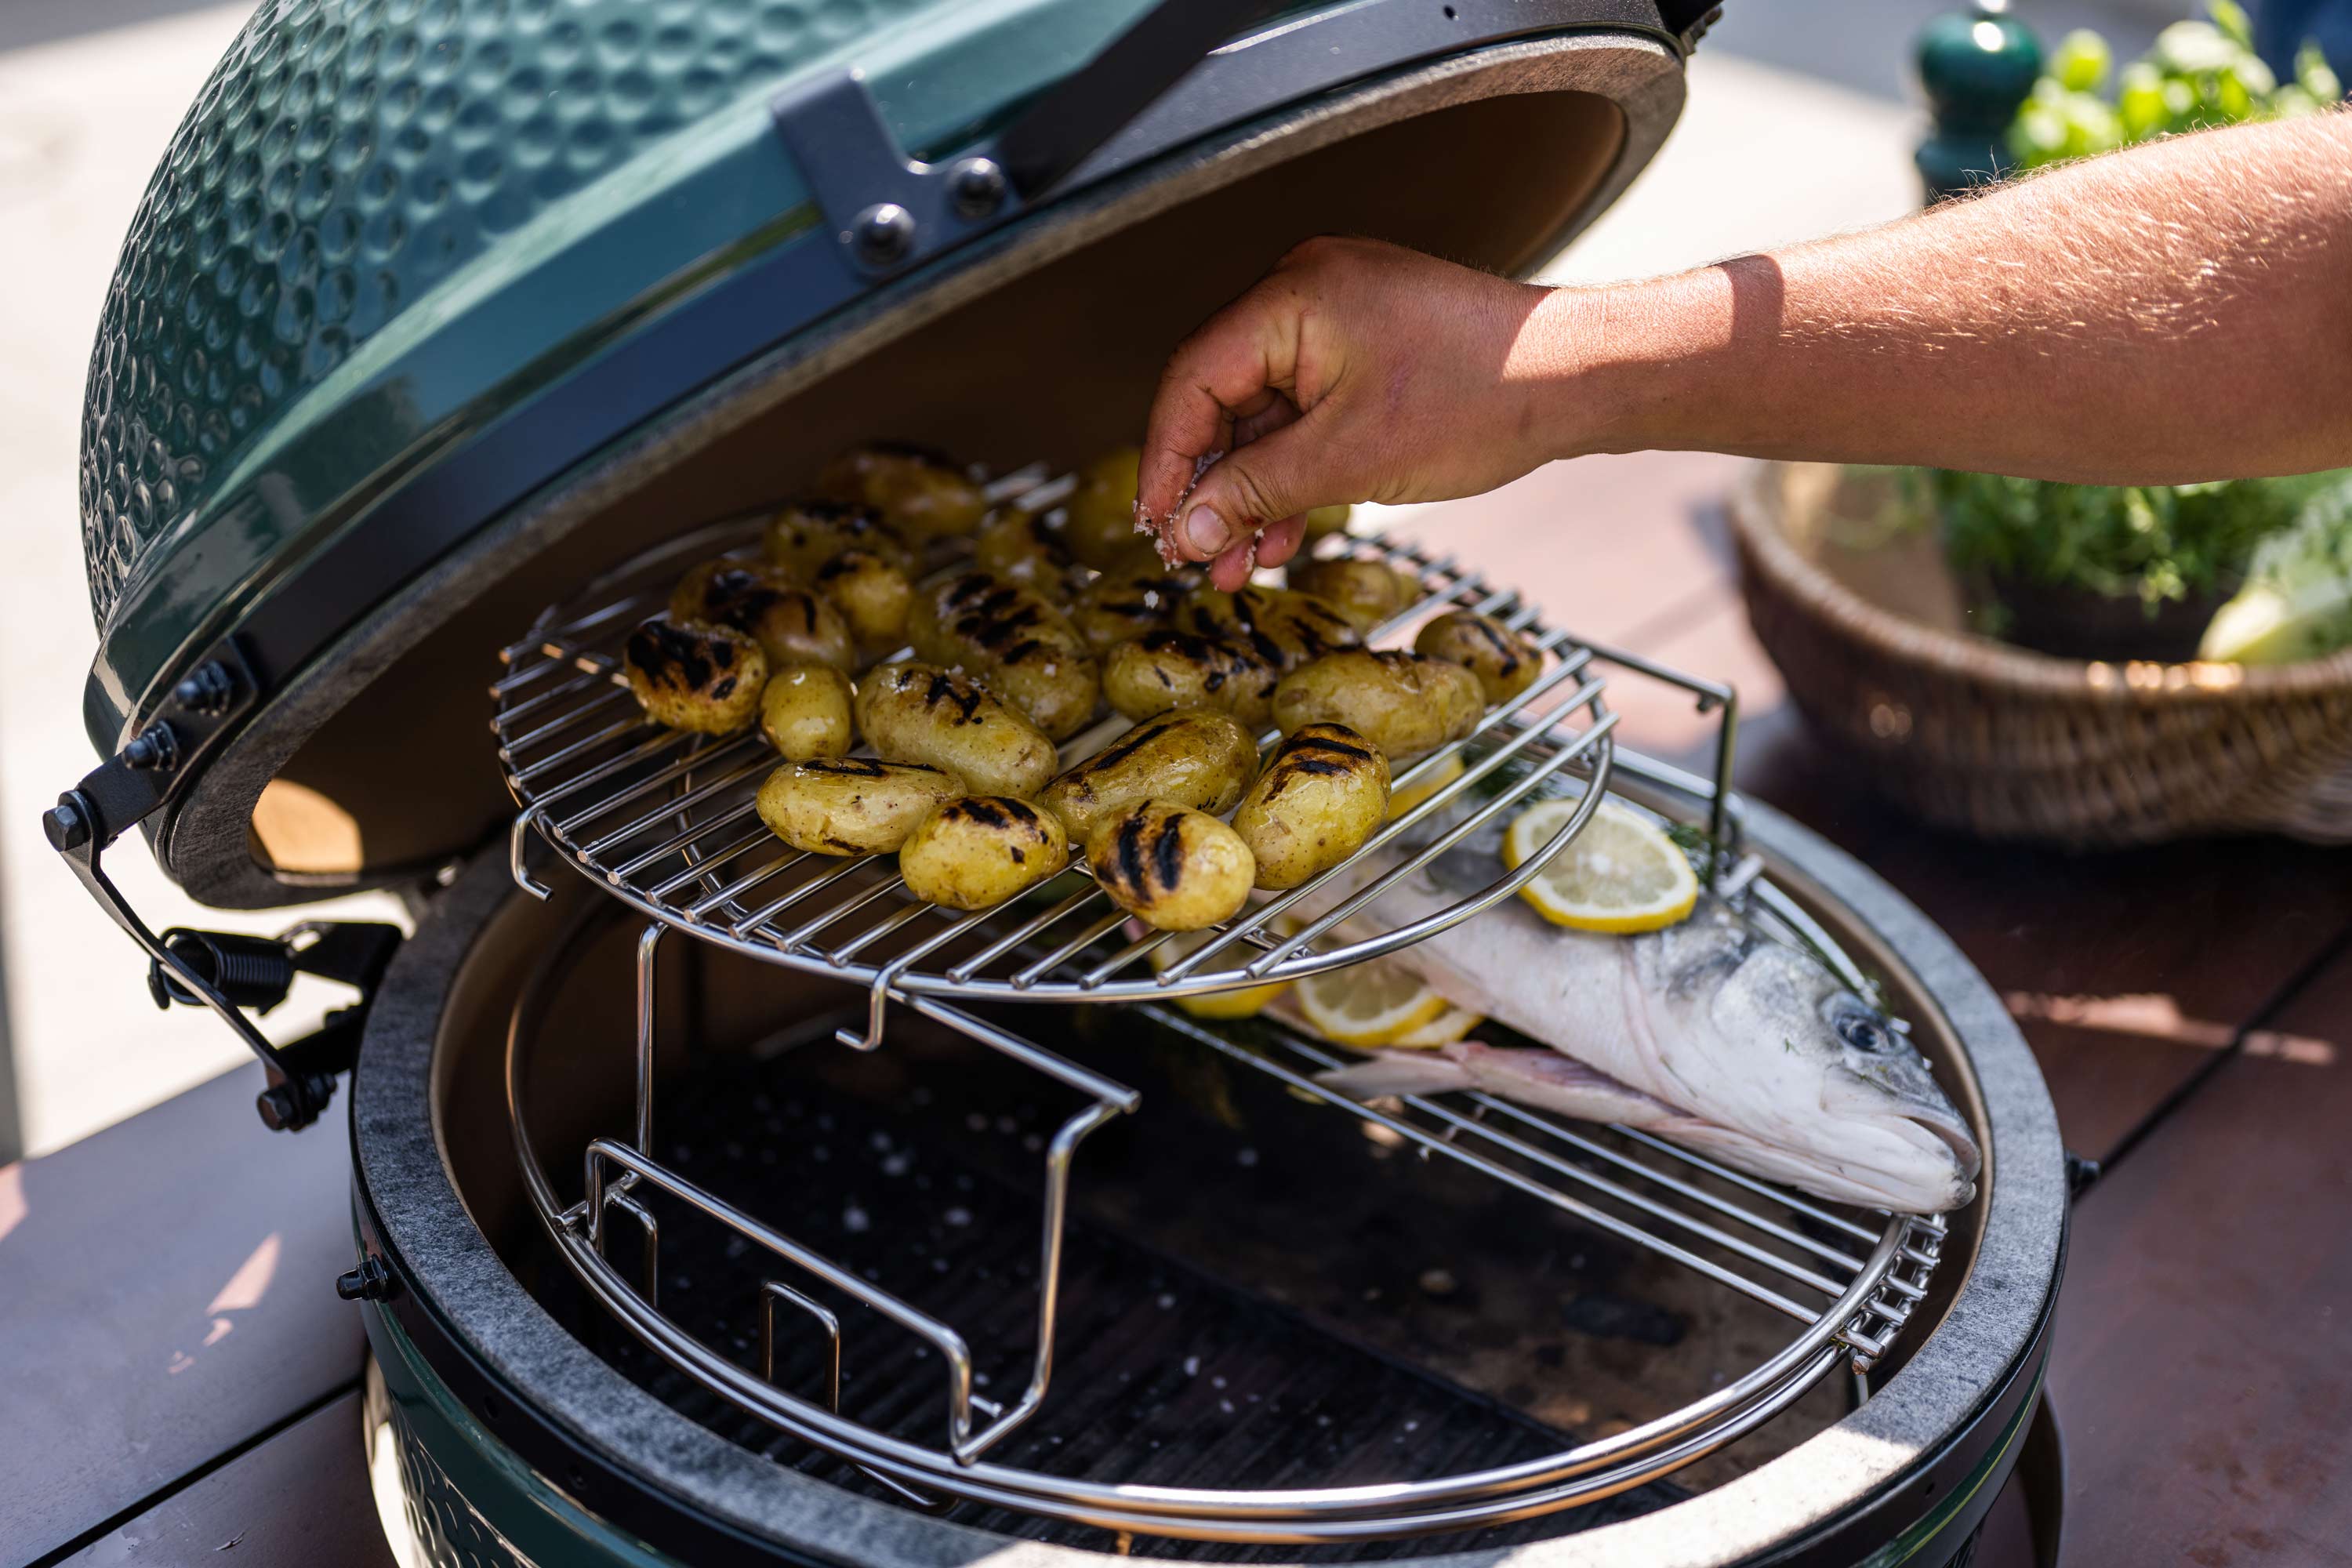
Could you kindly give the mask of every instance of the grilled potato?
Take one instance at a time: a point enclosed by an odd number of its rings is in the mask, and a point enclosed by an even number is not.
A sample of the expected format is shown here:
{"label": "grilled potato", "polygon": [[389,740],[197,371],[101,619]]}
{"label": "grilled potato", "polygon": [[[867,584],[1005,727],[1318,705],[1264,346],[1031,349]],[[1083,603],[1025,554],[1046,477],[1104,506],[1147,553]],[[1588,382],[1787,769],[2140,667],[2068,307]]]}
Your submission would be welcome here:
{"label": "grilled potato", "polygon": [[845,756],[853,745],[852,689],[849,679],[833,666],[813,661],[800,661],[779,666],[766,682],[761,700],[761,728],[786,759],[795,762]]}
{"label": "grilled potato", "polygon": [[1294,589],[1320,598],[1339,611],[1362,634],[1400,613],[1422,596],[1418,584],[1380,561],[1343,557],[1311,561],[1294,561],[1286,572],[1286,582]]}
{"label": "grilled potato", "polygon": [[730,626],[656,616],[641,623],[630,635],[624,650],[624,675],[644,710],[655,721],[676,729],[708,733],[728,733],[745,728],[758,712],[769,665],[757,640]]}
{"label": "grilled potato", "polygon": [[1483,712],[1482,692],[1475,676],[1460,665],[1403,651],[1355,649],[1326,656],[1286,676],[1274,693],[1275,721],[1286,734],[1294,734],[1314,723],[1345,725],[1379,747],[1392,764],[1407,762],[1467,734]]}
{"label": "grilled potato", "polygon": [[1096,659],[1066,619],[1035,591],[979,573],[958,577],[919,597],[909,616],[908,639],[920,659],[945,667],[963,667],[1000,697],[1022,710],[1054,741],[1065,740],[1091,720],[1099,696],[1099,671]]}
{"label": "grilled potato", "polygon": [[762,542],[769,560],[803,584],[813,581],[826,564],[853,549],[876,555],[909,578],[917,572],[917,555],[907,541],[885,521],[879,508],[854,501],[814,500],[784,505],[768,521]]}
{"label": "grilled potato", "polygon": [[772,665],[809,659],[830,664],[846,672],[856,668],[855,648],[846,622],[830,604],[808,590],[793,586],[788,575],[772,565],[722,558],[696,566],[676,586],[670,603],[670,616],[677,621],[703,621],[746,632],[756,639]]}
{"label": "grilled potato", "polygon": [[1278,746],[1234,814],[1232,826],[1255,857],[1257,888],[1278,891],[1300,885],[1353,854],[1385,820],[1391,770],[1380,749],[1341,724],[1306,725]]}
{"label": "grilled potato", "polygon": [[1154,927],[1170,931],[1206,929],[1234,914],[1244,905],[1256,871],[1249,849],[1234,829],[1209,815],[1160,799],[1135,803],[1104,819],[1087,843],[1087,859],[1098,883],[1118,906]]}
{"label": "grilled potato", "polygon": [[1055,744],[1025,717],[967,679],[923,663],[904,663],[877,668],[859,681],[855,708],[858,726],[879,757],[894,762],[924,763],[954,773],[974,790],[986,795],[1035,796],[1054,775],[1057,761]]}
{"label": "grilled potato", "polygon": [[1103,660],[1103,691],[1113,709],[1132,721],[1173,710],[1208,709],[1229,712],[1254,733],[1263,730],[1270,717],[1273,692],[1280,672],[1247,645],[1228,639],[1164,629],[1114,646]]}
{"label": "grilled potato", "polygon": [[899,868],[909,892],[930,903],[962,910],[989,909],[1063,870],[1069,859],[1066,832],[1058,818],[1019,799],[1002,795],[977,795],[950,799],[931,809],[910,833],[899,849]]}
{"label": "grilled potato", "polygon": [[1066,544],[1070,553],[1086,565],[1108,572],[1132,555],[1139,540],[1136,524],[1139,451],[1130,446],[1104,454],[1080,470],[1076,488],[1066,501]]}
{"label": "grilled potato", "polygon": [[842,552],[815,571],[814,586],[837,609],[859,647],[875,651],[889,651],[903,646],[914,591],[907,574],[882,555],[861,548]]}
{"label": "grilled potato", "polygon": [[1455,611],[1433,618],[1420,629],[1413,647],[1417,653],[1463,665],[1478,679],[1486,705],[1499,704],[1525,690],[1540,674],[1543,656],[1527,640],[1491,616],[1466,611]]}
{"label": "grilled potato", "polygon": [[1329,534],[1347,531],[1353,507],[1344,504],[1310,509],[1306,514],[1305,541],[1311,542]]}
{"label": "grilled potato", "polygon": [[1076,563],[1058,534],[1037,514],[1017,507],[1002,507],[990,511],[974,541],[973,562],[975,568],[1005,581],[1018,583],[1057,600],[1066,594],[1076,574]]}
{"label": "grilled potato", "polygon": [[1233,593],[1205,589],[1190,596],[1175,616],[1179,628],[1244,643],[1286,674],[1326,654],[1360,646],[1361,638],[1352,625],[1337,608],[1313,595],[1288,590],[1245,586]]}
{"label": "grilled potato", "polygon": [[1097,655],[1106,655],[1114,645],[1168,626],[1181,600],[1204,580],[1198,568],[1163,569],[1154,558],[1132,570],[1108,571],[1075,594],[1069,618]]}
{"label": "grilled potato", "polygon": [[856,448],[833,460],[820,477],[818,488],[827,496],[879,508],[885,521],[918,546],[940,538],[971,534],[989,507],[983,489],[940,454],[903,444],[879,443]]}
{"label": "grilled potato", "polygon": [[1075,765],[1048,784],[1039,800],[1062,818],[1074,842],[1089,843],[1096,826],[1108,816],[1149,798],[1221,815],[1239,801],[1256,773],[1256,750],[1249,733],[1229,716],[1213,712],[1167,713],[1133,727],[1096,755]]}
{"label": "grilled potato", "polygon": [[789,763],[772,771],[759,789],[754,808],[763,822],[792,847],[822,854],[846,856],[895,851],[934,805],[965,793],[960,780],[937,768],[845,758]]}

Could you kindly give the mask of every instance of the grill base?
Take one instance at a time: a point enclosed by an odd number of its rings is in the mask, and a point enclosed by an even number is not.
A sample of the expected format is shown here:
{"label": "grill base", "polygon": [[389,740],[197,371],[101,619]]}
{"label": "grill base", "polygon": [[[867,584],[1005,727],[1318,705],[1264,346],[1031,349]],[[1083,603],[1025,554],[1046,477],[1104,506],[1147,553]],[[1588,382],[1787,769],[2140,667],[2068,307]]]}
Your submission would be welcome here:
{"label": "grill base", "polygon": [[[1534,1458],[1656,1415],[1786,1342],[1783,1321],[1643,1251],[1452,1168],[1365,1136],[1364,1124],[1291,1103],[1280,1086],[1107,1008],[1052,1043],[1083,1063],[1136,1082],[1153,1113],[1116,1121],[1085,1149],[1064,1268],[1055,1395],[991,1460],[1106,1482],[1252,1488],[1400,1482]],[[656,1154],[667,1166],[968,1333],[986,1398],[1014,1399],[1034,1349],[1040,1145],[1066,1109],[1025,1074],[948,1031],[912,1021],[872,1057],[833,1046],[827,1015],[735,1059],[705,1057],[660,1086]],[[566,1324],[638,1385],[710,1429],[804,1473],[904,1505],[850,1465],[790,1439],[709,1393],[586,1301],[551,1255],[525,1272]],[[735,1236],[656,1194],[664,1311],[741,1366],[759,1366],[759,1257]],[[944,1424],[944,1369],[937,1355],[861,1304],[794,1279],[842,1318],[844,1415],[909,1441],[937,1441]],[[1375,1559],[1569,1533],[1651,1510],[1686,1493],[1656,1482],[1557,1517],[1485,1532],[1381,1546],[1253,1549],[1136,1538],[1136,1552],[1215,1561]],[[1843,1391],[1824,1385],[1771,1426],[1691,1473],[1703,1486],[1800,1442],[1844,1412]],[[785,1390],[822,1399],[828,1353],[814,1322],[790,1312],[780,1316],[774,1379]],[[1108,1532],[961,1504],[945,1517],[1007,1534],[1106,1549]],[[616,1218],[612,1256],[633,1274],[639,1236]]]}

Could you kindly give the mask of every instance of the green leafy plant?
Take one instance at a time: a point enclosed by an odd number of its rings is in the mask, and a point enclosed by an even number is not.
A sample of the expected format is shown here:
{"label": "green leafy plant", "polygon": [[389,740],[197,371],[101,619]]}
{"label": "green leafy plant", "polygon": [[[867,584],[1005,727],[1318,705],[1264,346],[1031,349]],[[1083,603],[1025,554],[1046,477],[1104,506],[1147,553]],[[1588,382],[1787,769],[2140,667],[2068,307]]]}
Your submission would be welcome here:
{"label": "green leafy plant", "polygon": [[2232,592],[2242,577],[2258,544],[2291,523],[2306,500],[2332,479],[2325,475],[2166,487],[2096,487],[1943,470],[1923,470],[1916,476],[1927,510],[1941,524],[1948,558],[1962,574],[2140,599],[2151,613],[2164,602]]}
{"label": "green leafy plant", "polygon": [[2343,87],[2318,47],[2307,42],[2298,55],[2294,79],[2282,83],[2253,48],[2251,21],[2236,0],[2208,0],[2209,20],[2184,20],[2164,28],[2147,55],[2116,72],[2109,44],[2095,31],[2076,30],[2061,40],[2010,131],[2011,152],[2021,168],[2030,169],[2179,132],[2254,120],[2283,118],[2315,112],[2343,98]]}

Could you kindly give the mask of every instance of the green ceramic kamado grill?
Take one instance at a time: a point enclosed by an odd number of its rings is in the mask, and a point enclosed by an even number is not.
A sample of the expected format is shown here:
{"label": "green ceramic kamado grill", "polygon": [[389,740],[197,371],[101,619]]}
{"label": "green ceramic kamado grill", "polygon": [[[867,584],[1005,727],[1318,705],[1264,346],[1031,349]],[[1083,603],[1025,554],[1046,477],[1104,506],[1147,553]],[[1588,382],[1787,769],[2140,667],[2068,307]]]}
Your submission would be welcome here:
{"label": "green ceramic kamado grill", "polygon": [[[427,1563],[914,1563],[1136,1554],[1321,1561],[1517,1548],[1528,1563],[1956,1561],[2035,1434],[2035,1398],[2063,1237],[2063,1172],[2046,1093],[1996,998],[1938,931],[1856,864],[1769,811],[1614,743],[1608,680],[1662,680],[1730,721],[1730,691],[1549,626],[1517,595],[1394,539],[1338,542],[1539,641],[1553,704],[1498,707],[1465,752],[1509,804],[1553,777],[1612,788],[1712,830],[1717,889],[1884,986],[1987,1151],[1986,1177],[1964,1211],[1914,1220],[1807,1200],[1632,1132],[1559,1123],[1497,1102],[1342,1106],[1312,1078],[1331,1058],[1276,1023],[1208,1023],[1169,1004],[1360,959],[1369,944],[1246,916],[1218,955],[1150,965],[1091,889],[964,918],[904,900],[886,864],[809,870],[748,825],[756,742],[649,733],[617,686],[611,647],[686,565],[742,542],[840,450],[882,437],[951,451],[995,497],[1048,506],[1075,465],[1133,437],[1168,344],[1306,237],[1361,233],[1524,273],[1606,208],[1664,142],[1708,8],[1687,0],[1369,0],[1281,7],[1208,0],[271,0],[231,47],[161,163],[124,249],[94,351],[83,435],[83,531],[100,644],[85,711],[103,762],[47,814],[50,840],[149,959],[157,1001],[209,1006],[268,1068],[264,1120],[299,1131],[352,1069],[357,1300],[374,1351],[366,1437],[395,1548]],[[104,875],[103,854],[135,825],[169,876],[213,906],[273,908],[367,887],[404,889],[417,930],[304,921],[276,941],[148,928]],[[346,983],[360,999],[307,1040],[274,1042],[253,1023],[302,973]],[[1518,885],[1507,876],[1427,922],[1471,921]]]}

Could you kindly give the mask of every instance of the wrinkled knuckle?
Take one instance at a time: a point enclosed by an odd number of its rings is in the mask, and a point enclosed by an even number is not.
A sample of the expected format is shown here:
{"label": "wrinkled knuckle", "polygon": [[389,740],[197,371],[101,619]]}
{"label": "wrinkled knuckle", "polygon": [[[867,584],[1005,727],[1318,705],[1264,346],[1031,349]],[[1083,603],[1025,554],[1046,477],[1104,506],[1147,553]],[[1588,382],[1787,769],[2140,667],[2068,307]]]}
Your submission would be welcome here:
{"label": "wrinkled knuckle", "polygon": [[1243,510],[1244,520],[1263,523],[1285,515],[1277,488],[1267,483],[1262,476],[1247,468],[1240,468],[1231,475],[1234,495]]}

